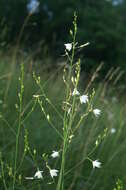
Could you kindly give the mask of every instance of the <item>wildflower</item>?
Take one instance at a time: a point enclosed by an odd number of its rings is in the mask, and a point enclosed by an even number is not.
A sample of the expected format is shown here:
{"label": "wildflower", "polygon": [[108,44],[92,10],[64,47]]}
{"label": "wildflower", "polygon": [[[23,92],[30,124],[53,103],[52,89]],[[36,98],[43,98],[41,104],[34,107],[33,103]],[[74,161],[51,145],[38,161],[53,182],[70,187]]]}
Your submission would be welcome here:
{"label": "wildflower", "polygon": [[66,43],[65,45],[64,43],[66,50],[71,51],[72,47],[72,43]]}
{"label": "wildflower", "polygon": [[34,178],[41,179],[43,178],[42,173],[44,172],[39,170],[35,173]]}
{"label": "wildflower", "polygon": [[42,170],[41,172],[38,168],[38,170],[35,174],[34,177],[26,177],[24,178],[30,180],[37,179],[43,179],[42,173],[44,172]]}
{"label": "wildflower", "polygon": [[84,95],[80,96],[80,102],[81,104],[89,102],[88,101],[88,96],[87,95]]}
{"label": "wildflower", "polygon": [[38,12],[38,8],[40,3],[39,4],[38,0],[30,0],[28,4],[27,5],[27,9],[30,14],[35,13],[37,10]]}
{"label": "wildflower", "polygon": [[112,127],[111,132],[113,135],[116,131],[116,129],[114,128],[113,129]]}
{"label": "wildflower", "polygon": [[93,112],[97,118],[101,113],[101,110],[97,109],[94,109]]}
{"label": "wildflower", "polygon": [[52,178],[56,176],[57,176],[58,170],[54,169],[52,169],[51,171],[50,169],[50,174]]}
{"label": "wildflower", "polygon": [[59,152],[55,151],[51,151],[53,152],[51,155],[52,159],[53,158],[59,157]]}
{"label": "wildflower", "polygon": [[93,162],[92,160],[93,168],[97,167],[95,168],[100,168],[101,166],[101,162],[100,162],[97,160],[94,161]]}
{"label": "wildflower", "polygon": [[72,93],[72,96],[76,95],[80,95],[79,91],[75,88]]}

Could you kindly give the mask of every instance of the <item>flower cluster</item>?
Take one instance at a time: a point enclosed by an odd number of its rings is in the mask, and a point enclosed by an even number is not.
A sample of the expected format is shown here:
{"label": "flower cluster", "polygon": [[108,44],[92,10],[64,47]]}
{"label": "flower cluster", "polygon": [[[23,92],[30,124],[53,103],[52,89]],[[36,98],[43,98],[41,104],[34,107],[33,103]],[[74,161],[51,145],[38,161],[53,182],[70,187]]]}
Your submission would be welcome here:
{"label": "flower cluster", "polygon": [[[40,170],[38,168],[33,177],[25,177],[25,179],[33,180],[34,179],[43,179],[43,175],[41,174],[43,174],[43,170]],[[59,171],[55,169],[51,169],[48,165],[48,167],[51,178],[55,177],[59,174],[57,174],[58,172]],[[51,157],[54,158],[59,157],[59,152],[57,151],[52,151]]]}
{"label": "flower cluster", "polygon": [[80,98],[80,102],[81,104],[89,102],[88,101],[88,96],[86,95],[82,95],[81,97],[80,94],[80,93],[75,87],[72,93],[72,96],[76,96],[75,95],[79,96],[80,96]]}
{"label": "flower cluster", "polygon": [[[80,95],[80,92],[76,89],[78,88],[74,88],[73,93],[72,91],[72,96],[79,96],[80,102],[81,104],[85,104],[89,102],[89,100],[88,95],[84,94],[85,95]],[[92,163],[94,169],[95,168],[100,168],[101,166],[101,162],[100,162],[97,160],[93,161],[89,159]],[[101,110],[100,110],[96,108],[97,109],[94,109],[92,110],[95,116],[97,117],[101,114]]]}
{"label": "flower cluster", "polygon": [[[80,96],[79,98],[80,99],[80,103],[83,104],[84,104],[88,103],[89,99],[88,100],[88,95],[81,95],[81,96],[80,95],[80,93],[75,87],[72,93],[72,97],[73,96],[77,95],[76,96]],[[101,110],[97,109],[93,109],[93,112],[96,117],[97,117],[101,114]]]}

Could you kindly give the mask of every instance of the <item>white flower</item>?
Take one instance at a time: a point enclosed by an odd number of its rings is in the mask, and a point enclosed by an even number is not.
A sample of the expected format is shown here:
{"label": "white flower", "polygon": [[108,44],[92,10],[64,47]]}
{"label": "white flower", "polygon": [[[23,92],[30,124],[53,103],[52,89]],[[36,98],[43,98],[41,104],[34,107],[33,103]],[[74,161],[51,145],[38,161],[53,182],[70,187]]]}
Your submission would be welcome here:
{"label": "white flower", "polygon": [[101,113],[101,110],[97,109],[94,109],[93,112],[97,118]]}
{"label": "white flower", "polygon": [[76,95],[80,95],[79,91],[75,88],[72,93],[72,96]]}
{"label": "white flower", "polygon": [[65,45],[64,43],[66,50],[71,51],[72,47],[72,43],[66,43]]}
{"label": "white flower", "polygon": [[42,173],[44,172],[39,170],[35,173],[34,178],[41,179],[43,178]]}
{"label": "white flower", "polygon": [[84,95],[80,96],[80,102],[81,104],[89,102],[88,101],[88,96],[87,95]]}
{"label": "white flower", "polygon": [[28,4],[27,5],[27,9],[30,14],[34,13],[38,11],[38,9],[40,2],[39,4],[38,0],[30,0]]}
{"label": "white flower", "polygon": [[51,151],[53,152],[51,155],[52,159],[53,158],[59,157],[59,152],[55,151]]}
{"label": "white flower", "polygon": [[55,176],[57,176],[58,170],[54,169],[52,169],[51,171],[50,169],[50,174],[52,178]]}
{"label": "white flower", "polygon": [[42,173],[44,172],[39,170],[35,173],[34,177],[26,177],[24,178],[30,180],[37,179],[43,179]]}
{"label": "white flower", "polygon": [[116,129],[114,128],[113,129],[112,127],[111,132],[113,135],[116,131]]}
{"label": "white flower", "polygon": [[100,168],[101,166],[101,162],[100,162],[97,160],[94,161],[93,162],[92,160],[93,168],[97,167],[95,168]]}

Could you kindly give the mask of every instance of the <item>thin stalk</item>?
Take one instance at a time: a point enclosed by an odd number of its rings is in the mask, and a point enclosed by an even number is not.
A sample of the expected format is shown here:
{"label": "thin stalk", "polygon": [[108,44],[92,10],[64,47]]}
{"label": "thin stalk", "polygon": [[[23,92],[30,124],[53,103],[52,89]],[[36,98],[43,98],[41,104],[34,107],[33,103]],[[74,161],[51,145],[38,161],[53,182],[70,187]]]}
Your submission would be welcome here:
{"label": "thin stalk", "polygon": [[[22,119],[22,124],[26,121],[33,112],[36,106],[37,100],[35,98],[34,103],[31,109],[28,113],[24,119],[23,121]],[[23,115],[23,114],[24,113],[20,114]]]}
{"label": "thin stalk", "polygon": [[24,68],[22,64],[21,66],[21,71],[20,86],[19,101],[19,119],[18,128],[16,136],[16,141],[15,154],[14,169],[13,185],[13,190],[14,190],[15,186],[16,177],[17,163],[18,152],[19,138],[20,134],[21,124],[22,114],[21,116],[22,110],[22,104],[23,94],[24,88],[23,84],[24,74]]}
{"label": "thin stalk", "polygon": [[39,82],[38,85],[41,91],[43,96],[48,103],[48,105],[49,103],[51,107],[52,107],[62,120],[63,120],[63,118],[59,111],[57,109],[53,104],[49,98],[48,99],[41,84]]}
{"label": "thin stalk", "polygon": [[[65,109],[63,125],[63,144],[62,159],[61,164],[60,173],[57,186],[56,190],[64,190],[64,183],[65,169],[66,157],[66,153],[68,148],[69,134],[69,128],[71,128],[71,125],[72,121],[68,122],[67,113],[67,106],[66,104]],[[68,83],[66,93],[66,103],[69,99],[69,94],[70,86],[70,82],[72,70],[73,63],[75,50],[76,40],[77,25],[76,24],[76,15],[74,15],[74,23],[73,21],[74,27],[73,44],[71,57],[70,60],[70,67],[68,77]],[[71,116],[70,119],[72,119]],[[72,109],[73,111],[73,108]]]}
{"label": "thin stalk", "polygon": [[[11,72],[12,73],[13,73],[16,62],[17,55],[19,48],[20,42],[25,28],[32,14],[28,14],[26,18],[27,19],[25,19],[19,34],[18,37],[15,49],[14,54],[12,60],[11,70],[10,68]],[[12,78],[12,74],[11,73],[8,77],[8,81],[5,93],[4,100],[5,102],[6,100],[6,98],[8,93]]]}
{"label": "thin stalk", "polygon": [[42,103],[38,98],[38,102],[40,106],[41,110],[43,113],[45,117],[48,121],[48,122],[51,126],[56,132],[60,137],[62,140],[63,138],[62,134],[57,130],[57,129],[50,119],[51,118],[47,118],[47,115],[43,107]]}

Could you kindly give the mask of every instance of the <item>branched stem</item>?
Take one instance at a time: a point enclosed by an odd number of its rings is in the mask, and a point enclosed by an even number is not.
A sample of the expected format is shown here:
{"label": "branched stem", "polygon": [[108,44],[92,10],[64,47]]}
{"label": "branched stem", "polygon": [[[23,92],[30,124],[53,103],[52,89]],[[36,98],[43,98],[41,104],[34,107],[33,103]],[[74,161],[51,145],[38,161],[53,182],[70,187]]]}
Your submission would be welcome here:
{"label": "branched stem", "polygon": [[[68,119],[67,106],[66,104],[65,109],[65,110],[63,122],[63,144],[62,159],[61,164],[60,173],[57,186],[56,190],[64,190],[64,182],[65,170],[66,158],[66,154],[68,149],[69,139],[69,133],[71,128],[72,122],[72,116],[74,108],[75,101],[75,97],[73,100],[72,107],[72,111],[70,116],[70,120]],[[76,22],[76,13],[74,16],[74,23],[73,21],[74,29],[73,39],[72,48],[72,53],[70,58],[69,56],[70,62],[70,66],[69,70],[67,83],[68,85],[67,84],[66,97],[66,101],[67,103],[69,99],[70,83],[72,72],[74,57],[75,52],[76,38],[77,27]]]}

